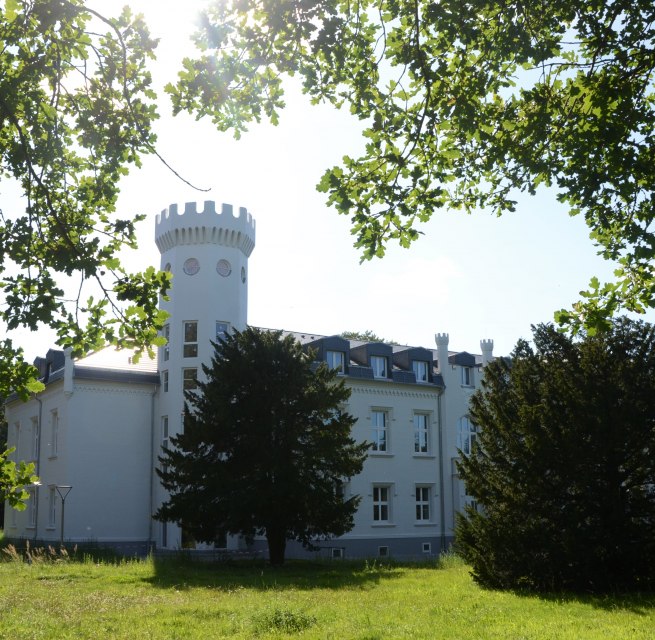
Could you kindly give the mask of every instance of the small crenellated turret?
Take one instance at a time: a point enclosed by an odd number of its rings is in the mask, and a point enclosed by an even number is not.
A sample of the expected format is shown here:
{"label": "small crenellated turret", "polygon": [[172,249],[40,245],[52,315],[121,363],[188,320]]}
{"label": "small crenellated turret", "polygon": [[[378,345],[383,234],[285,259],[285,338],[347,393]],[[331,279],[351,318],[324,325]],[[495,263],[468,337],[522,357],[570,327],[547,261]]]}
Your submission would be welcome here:
{"label": "small crenellated turret", "polygon": [[443,374],[445,373],[448,362],[448,355],[449,333],[435,333],[435,341],[437,345],[438,355],[438,361],[439,371]]}
{"label": "small crenellated turret", "polygon": [[480,342],[480,346],[482,353],[482,366],[484,367],[493,360],[493,353],[494,341],[491,339],[482,339]]}
{"label": "small crenellated turret", "polygon": [[205,201],[203,210],[199,213],[195,202],[186,203],[182,214],[178,213],[178,204],[173,204],[156,216],[155,240],[161,254],[176,246],[202,244],[214,244],[239,248],[248,258],[255,245],[255,221],[245,208],[240,207],[238,217],[233,215],[233,205],[223,203],[220,214],[216,210],[214,201]]}

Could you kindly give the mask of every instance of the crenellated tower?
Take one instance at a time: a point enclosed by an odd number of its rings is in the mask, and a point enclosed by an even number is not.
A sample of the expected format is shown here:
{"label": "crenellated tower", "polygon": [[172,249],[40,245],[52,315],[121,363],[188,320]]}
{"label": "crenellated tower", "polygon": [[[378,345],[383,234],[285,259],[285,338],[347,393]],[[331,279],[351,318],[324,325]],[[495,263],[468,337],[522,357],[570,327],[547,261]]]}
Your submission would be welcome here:
{"label": "crenellated tower", "polygon": [[[248,259],[255,245],[255,222],[245,208],[241,208],[235,217],[232,205],[224,204],[218,212],[213,201],[205,201],[203,211],[198,211],[196,203],[187,203],[181,213],[175,203],[156,217],[155,240],[161,254],[161,269],[172,273],[172,288],[169,292],[169,299],[161,301],[160,306],[170,314],[163,332],[169,343],[160,349],[158,363],[161,379],[157,408],[161,437],[154,447],[156,456],[161,444],[166,445],[170,436],[179,433],[182,427],[182,415],[184,404],[184,390],[194,388],[196,377],[202,377],[202,364],[209,364],[213,353],[212,342],[232,329],[244,330],[247,322],[248,282]],[[170,526],[160,537],[159,544],[170,547],[180,545],[179,530]],[[163,496],[160,488],[154,502],[160,502]]]}

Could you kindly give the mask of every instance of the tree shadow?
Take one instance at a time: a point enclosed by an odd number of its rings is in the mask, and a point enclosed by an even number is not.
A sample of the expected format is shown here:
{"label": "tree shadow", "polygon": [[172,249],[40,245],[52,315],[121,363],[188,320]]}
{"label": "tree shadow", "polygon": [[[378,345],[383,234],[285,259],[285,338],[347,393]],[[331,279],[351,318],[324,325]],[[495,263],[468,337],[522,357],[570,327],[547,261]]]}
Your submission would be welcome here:
{"label": "tree shadow", "polygon": [[403,575],[405,568],[391,563],[375,561],[354,562],[289,561],[280,567],[273,567],[264,560],[238,560],[218,562],[197,562],[184,557],[153,557],[154,575],[144,580],[158,588],[184,590],[199,587],[229,592],[244,588],[265,591],[269,590],[362,589],[372,587],[386,580],[395,580]]}

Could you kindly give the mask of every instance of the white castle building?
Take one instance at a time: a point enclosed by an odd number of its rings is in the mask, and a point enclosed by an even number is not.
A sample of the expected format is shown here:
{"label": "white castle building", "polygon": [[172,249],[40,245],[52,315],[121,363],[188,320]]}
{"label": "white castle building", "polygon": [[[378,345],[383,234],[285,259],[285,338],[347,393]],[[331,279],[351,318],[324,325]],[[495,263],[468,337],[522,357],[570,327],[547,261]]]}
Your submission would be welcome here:
{"label": "white castle building", "polygon": [[[159,349],[157,360],[131,361],[129,352],[106,349],[74,361],[68,352],[52,350],[35,362],[46,388],[26,402],[11,397],[4,407],[14,459],[33,461],[42,484],[29,488],[30,498],[25,512],[6,509],[4,528],[6,538],[58,542],[65,516],[64,540],[73,543],[91,542],[142,555],[152,548],[177,549],[188,543],[179,527],[154,521],[152,515],[166,497],[155,471],[161,449],[182,428],[183,390],[194,388],[203,363],[209,363],[212,353],[210,340],[247,324],[248,259],[255,245],[255,222],[243,207],[236,217],[228,204],[217,213],[213,202],[206,202],[201,212],[189,203],[181,213],[174,204],[156,218],[156,242],[161,254],[161,267],[174,275],[174,288],[162,307],[170,314],[164,331],[169,344]],[[481,341],[482,356],[448,351],[448,334],[436,334],[436,349],[347,340],[341,337],[294,333],[299,342],[316,350],[317,358],[340,370],[352,392],[347,410],[357,418],[352,436],[373,443],[362,473],[346,484],[345,492],[362,496],[353,530],[344,536],[319,542],[319,555],[334,557],[375,557],[417,558],[438,554],[452,543],[455,515],[467,499],[454,464],[459,449],[469,451],[476,432],[467,415],[469,397],[479,383],[484,365],[492,358],[493,341]],[[287,548],[287,557],[308,555],[298,544]],[[228,549],[246,548],[241,538],[227,539]],[[255,549],[265,551],[265,541],[254,541]]]}

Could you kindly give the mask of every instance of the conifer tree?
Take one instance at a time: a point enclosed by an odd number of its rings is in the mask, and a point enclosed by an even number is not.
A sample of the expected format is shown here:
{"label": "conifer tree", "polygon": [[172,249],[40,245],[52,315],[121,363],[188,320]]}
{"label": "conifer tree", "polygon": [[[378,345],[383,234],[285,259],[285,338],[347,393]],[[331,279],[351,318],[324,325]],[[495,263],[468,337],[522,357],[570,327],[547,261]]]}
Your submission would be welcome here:
{"label": "conifer tree", "polygon": [[249,328],[242,332],[235,331],[218,344],[210,367],[203,367],[207,382],[199,382],[199,393],[188,392],[184,420],[184,433],[171,439],[173,446],[160,458],[163,470],[158,472],[170,498],[155,515],[158,519],[180,523],[196,540],[211,542],[226,534],[236,534],[251,539],[256,535],[266,535],[270,560],[273,565],[283,565],[287,540],[297,540],[310,549],[317,537],[342,535],[351,529],[359,497],[344,498],[339,488],[343,481],[361,472],[368,445],[355,443],[350,434],[355,418],[340,408],[351,394],[335,371],[322,364],[316,368],[311,357],[292,336],[282,337],[282,333]]}
{"label": "conifer tree", "polygon": [[470,455],[461,457],[458,467],[469,493],[482,508],[468,508],[458,521],[456,531],[458,549],[472,565],[474,578],[485,586],[507,588],[604,590],[619,588],[643,588],[655,585],[655,329],[647,324],[619,318],[609,331],[575,341],[546,324],[534,328],[534,348],[524,341],[518,342],[510,361],[499,359],[486,367],[483,386],[472,398],[471,415],[478,428],[478,440]]}

